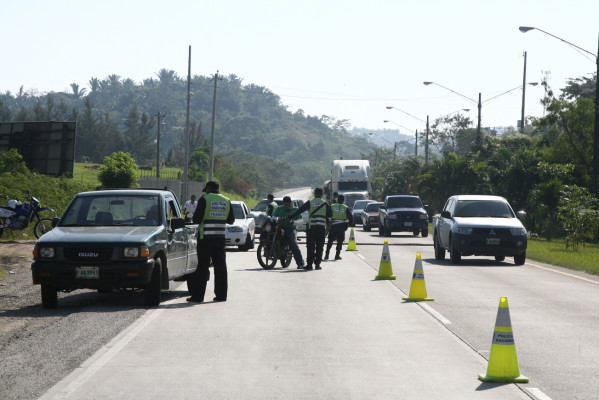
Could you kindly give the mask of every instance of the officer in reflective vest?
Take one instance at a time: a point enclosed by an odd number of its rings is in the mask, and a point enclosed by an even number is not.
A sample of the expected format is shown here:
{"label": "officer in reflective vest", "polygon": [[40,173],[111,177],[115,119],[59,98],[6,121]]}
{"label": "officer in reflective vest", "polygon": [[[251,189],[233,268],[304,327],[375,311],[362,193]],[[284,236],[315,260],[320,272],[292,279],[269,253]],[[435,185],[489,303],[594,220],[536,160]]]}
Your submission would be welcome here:
{"label": "officer in reflective vest", "polygon": [[274,201],[274,197],[272,194],[268,194],[267,197],[268,204],[267,205],[266,214],[271,217],[273,216],[274,212],[274,211],[278,206],[278,204]]}
{"label": "officer in reflective vest", "polygon": [[214,301],[227,301],[228,284],[226,258],[226,240],[225,236],[226,224],[234,224],[235,218],[229,199],[219,193],[219,184],[215,181],[208,181],[203,190],[206,194],[198,200],[196,211],[193,217],[193,223],[198,224],[197,233],[197,248],[198,266],[195,274],[188,282],[189,289],[191,296],[186,301],[203,303],[207,284],[210,276],[209,268],[211,260],[214,268],[214,290],[215,294]]}
{"label": "officer in reflective vest", "polygon": [[331,206],[332,212],[332,217],[331,228],[329,232],[326,252],[324,260],[328,260],[330,251],[334,242],[337,240],[335,260],[341,260],[340,253],[345,236],[345,232],[349,226],[353,226],[353,217],[349,208],[344,204],[344,195],[338,195],[337,202]]}
{"label": "officer in reflective vest", "polygon": [[290,220],[297,215],[305,211],[309,211],[309,216],[306,236],[307,254],[306,260],[308,264],[303,268],[306,270],[313,270],[313,264],[315,269],[320,270],[321,266],[322,254],[326,237],[326,226],[328,221],[332,215],[331,207],[326,201],[322,199],[323,192],[323,188],[315,188],[314,193],[315,197],[302,205],[299,209],[289,216]]}

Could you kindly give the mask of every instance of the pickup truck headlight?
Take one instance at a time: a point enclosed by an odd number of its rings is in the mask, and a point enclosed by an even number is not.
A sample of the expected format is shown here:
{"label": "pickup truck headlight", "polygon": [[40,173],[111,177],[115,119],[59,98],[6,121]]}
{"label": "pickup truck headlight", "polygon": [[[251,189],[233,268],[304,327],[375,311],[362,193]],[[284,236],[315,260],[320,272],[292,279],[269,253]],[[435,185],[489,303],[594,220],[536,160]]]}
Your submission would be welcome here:
{"label": "pickup truck headlight", "polygon": [[527,234],[527,232],[525,228],[510,228],[511,235],[514,236],[526,236]]}
{"label": "pickup truck headlight", "polygon": [[124,257],[129,258],[148,257],[149,255],[149,251],[148,247],[144,246],[140,246],[142,247],[125,247],[124,250]]}
{"label": "pickup truck headlight", "polygon": [[390,214],[388,218],[391,219],[398,219],[398,216],[395,214]]}
{"label": "pickup truck headlight", "polygon": [[420,214],[418,218],[422,220],[426,220],[428,219],[428,215],[426,214]]}
{"label": "pickup truck headlight", "polygon": [[470,235],[472,232],[473,228],[463,227],[461,227],[457,229],[457,233],[459,234],[466,235]]}
{"label": "pickup truck headlight", "polygon": [[52,247],[43,247],[39,248],[35,247],[33,251],[33,257],[36,258],[54,258],[55,256],[55,249]]}
{"label": "pickup truck headlight", "polygon": [[228,232],[234,233],[235,232],[243,232],[243,228],[239,226],[231,226],[227,228]]}

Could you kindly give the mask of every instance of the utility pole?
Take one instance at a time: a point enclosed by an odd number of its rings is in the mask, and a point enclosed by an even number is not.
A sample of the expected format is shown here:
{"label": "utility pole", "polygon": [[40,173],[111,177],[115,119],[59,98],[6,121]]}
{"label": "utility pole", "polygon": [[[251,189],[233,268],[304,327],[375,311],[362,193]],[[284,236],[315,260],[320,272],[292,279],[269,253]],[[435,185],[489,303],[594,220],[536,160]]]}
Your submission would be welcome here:
{"label": "utility pole", "polygon": [[214,79],[213,101],[212,116],[211,138],[210,153],[210,161],[209,176],[209,180],[213,180],[214,160],[214,153],[215,131],[215,125],[216,107],[217,85],[217,81],[223,78],[219,78],[218,73],[218,69],[217,71],[213,79]]}
{"label": "utility pole", "polygon": [[525,50],[524,55],[524,65],[523,76],[522,97],[522,105],[521,118],[520,131],[523,135],[524,131],[525,121],[525,99],[526,83],[527,53]]}
{"label": "utility pole", "polygon": [[157,125],[157,136],[156,163],[156,178],[160,178],[160,158],[159,154],[160,148],[160,128],[162,123],[161,121],[165,114],[161,114],[159,111],[156,115],[158,120]]}
{"label": "utility pole", "polygon": [[187,92],[186,122],[184,131],[185,137],[185,149],[184,172],[184,179],[182,193],[182,198],[183,200],[187,199],[188,181],[188,175],[189,153],[189,125],[190,103],[190,96],[191,74],[191,45],[189,46],[188,67]]}
{"label": "utility pole", "polygon": [[418,132],[416,128],[415,133],[415,157],[419,156],[418,155]]}
{"label": "utility pole", "polygon": [[425,147],[425,165],[428,165],[429,153],[429,132],[430,134],[429,127],[429,115],[427,115],[426,124],[426,128]]}

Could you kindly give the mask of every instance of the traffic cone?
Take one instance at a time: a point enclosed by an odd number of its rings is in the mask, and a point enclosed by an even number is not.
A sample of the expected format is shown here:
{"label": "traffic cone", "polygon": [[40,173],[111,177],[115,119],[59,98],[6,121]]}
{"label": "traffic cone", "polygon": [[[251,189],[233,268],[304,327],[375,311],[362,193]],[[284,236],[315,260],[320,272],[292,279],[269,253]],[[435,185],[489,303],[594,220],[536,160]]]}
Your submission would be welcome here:
{"label": "traffic cone", "polygon": [[427,293],[426,288],[422,263],[421,257],[421,253],[417,252],[416,259],[412,279],[409,295],[409,297],[403,297],[403,300],[414,301],[434,301],[434,299],[427,297]]}
{"label": "traffic cone", "polygon": [[392,269],[389,250],[388,244],[388,240],[385,238],[383,250],[380,263],[379,272],[375,279],[376,280],[394,280],[397,278],[393,274]]}
{"label": "traffic cone", "polygon": [[351,230],[347,248],[346,251],[357,251],[356,246],[353,227]]}
{"label": "traffic cone", "polygon": [[486,375],[479,374],[478,379],[484,382],[495,382],[526,383],[530,381],[527,377],[520,375],[517,356],[509,312],[508,302],[506,297],[501,297],[498,310],[487,371]]}

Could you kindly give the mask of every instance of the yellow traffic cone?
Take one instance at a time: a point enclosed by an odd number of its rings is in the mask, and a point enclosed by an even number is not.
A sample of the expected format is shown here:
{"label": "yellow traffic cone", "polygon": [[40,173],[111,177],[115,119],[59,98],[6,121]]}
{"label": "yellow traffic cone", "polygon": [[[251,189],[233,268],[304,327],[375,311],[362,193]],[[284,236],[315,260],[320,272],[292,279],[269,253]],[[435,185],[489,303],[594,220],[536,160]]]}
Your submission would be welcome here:
{"label": "yellow traffic cone", "polygon": [[422,263],[421,257],[421,253],[418,251],[416,258],[412,279],[409,295],[409,297],[403,297],[403,300],[414,301],[434,301],[434,299],[427,297],[427,293],[426,288]]}
{"label": "yellow traffic cone", "polygon": [[397,278],[393,275],[388,244],[388,240],[385,238],[383,250],[380,263],[379,272],[375,279],[376,280],[394,280]]}
{"label": "yellow traffic cone", "polygon": [[356,246],[353,227],[351,230],[347,248],[346,251],[357,251]]}
{"label": "yellow traffic cone", "polygon": [[478,379],[484,382],[498,382],[521,383],[530,382],[527,377],[520,375],[517,356],[511,323],[507,298],[501,296],[498,310],[489,360],[488,367],[486,375],[479,374]]}

